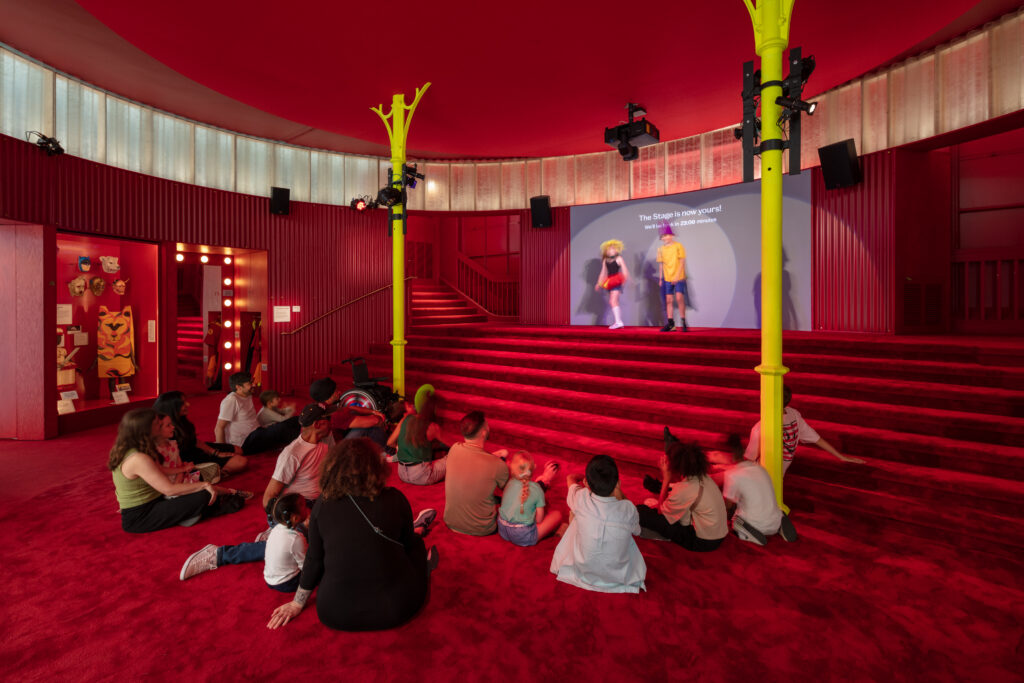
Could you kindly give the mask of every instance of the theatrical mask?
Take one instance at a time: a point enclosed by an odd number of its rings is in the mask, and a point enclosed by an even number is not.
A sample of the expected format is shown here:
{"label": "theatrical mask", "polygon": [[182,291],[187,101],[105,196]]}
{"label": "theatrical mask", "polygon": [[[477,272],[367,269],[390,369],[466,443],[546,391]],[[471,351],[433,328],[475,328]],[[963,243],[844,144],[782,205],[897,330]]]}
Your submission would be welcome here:
{"label": "theatrical mask", "polygon": [[89,287],[92,293],[96,296],[101,296],[105,292],[106,286],[106,281],[100,277],[93,277],[89,282]]}
{"label": "theatrical mask", "polygon": [[83,275],[79,275],[67,283],[70,294],[74,297],[82,297],[88,285],[88,279]]}

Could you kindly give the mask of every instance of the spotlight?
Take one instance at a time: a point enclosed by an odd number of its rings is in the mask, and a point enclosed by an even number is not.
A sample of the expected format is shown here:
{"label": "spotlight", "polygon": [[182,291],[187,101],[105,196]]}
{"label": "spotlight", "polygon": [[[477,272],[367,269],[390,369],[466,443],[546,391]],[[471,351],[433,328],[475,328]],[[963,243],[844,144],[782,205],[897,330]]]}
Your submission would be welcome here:
{"label": "spotlight", "polygon": [[418,164],[411,165],[405,164],[403,167],[403,184],[409,188],[415,188],[418,180],[422,180],[425,178],[424,174],[418,173]]}
{"label": "spotlight", "polygon": [[404,203],[404,193],[402,189],[393,186],[389,186],[380,190],[377,196],[376,205],[390,208],[399,203]]}
{"label": "spotlight", "polygon": [[618,147],[618,150],[623,160],[630,161],[638,159],[639,155],[639,148],[631,144],[627,141],[621,141]]}
{"label": "spotlight", "polygon": [[627,161],[638,159],[639,153],[638,147],[641,147],[657,143],[660,139],[660,134],[656,126],[645,118],[635,119],[635,117],[645,117],[647,113],[645,107],[630,102],[627,106],[628,114],[628,122],[612,128],[605,128],[604,140],[606,144],[618,150],[623,159]]}
{"label": "spotlight", "polygon": [[785,108],[793,112],[804,112],[812,116],[816,110],[817,102],[809,102],[785,96],[780,96],[776,98],[776,104]]}
{"label": "spotlight", "polygon": [[54,156],[64,154],[65,151],[56,138],[48,137],[37,131],[30,131],[26,133],[26,137],[30,142],[32,134],[38,137],[35,143],[38,147],[46,152],[47,156]]}
{"label": "spotlight", "polygon": [[368,195],[353,198],[350,203],[350,208],[359,212],[369,209],[376,209],[378,204],[377,201],[371,199]]}

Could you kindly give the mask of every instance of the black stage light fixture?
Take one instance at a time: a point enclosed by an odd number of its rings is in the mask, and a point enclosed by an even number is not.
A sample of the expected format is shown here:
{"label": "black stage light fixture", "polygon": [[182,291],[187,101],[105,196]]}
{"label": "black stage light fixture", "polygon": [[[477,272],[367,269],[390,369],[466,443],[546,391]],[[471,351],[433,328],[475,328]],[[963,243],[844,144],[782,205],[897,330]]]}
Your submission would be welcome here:
{"label": "black stage light fixture", "polygon": [[377,203],[368,196],[363,195],[352,199],[349,207],[358,212],[362,212],[369,209],[373,209],[377,208]]}
{"label": "black stage light fixture", "polygon": [[390,208],[399,203],[404,203],[404,193],[401,188],[393,186],[388,186],[380,190],[376,199],[376,205]]}
{"label": "black stage light fixture", "polygon": [[33,135],[37,136],[35,143],[38,147],[46,152],[47,156],[54,156],[66,153],[56,138],[48,137],[37,131],[30,131],[26,133],[26,137],[30,142]]}
{"label": "black stage light fixture", "polygon": [[816,110],[817,102],[809,102],[785,96],[780,96],[776,98],[776,104],[787,109],[791,112],[803,112],[809,115],[813,115]]}
{"label": "black stage light fixture", "polygon": [[415,164],[411,165],[405,164],[403,167],[403,184],[409,188],[415,188],[417,184],[418,180],[422,180],[425,178],[424,174],[418,172],[418,165]]}
{"label": "black stage light fixture", "polygon": [[660,141],[660,134],[656,126],[645,118],[635,119],[636,116],[645,117],[647,113],[645,107],[635,103],[627,103],[627,107],[629,121],[612,128],[605,128],[604,140],[606,144],[618,150],[624,160],[629,161],[637,159],[639,155],[639,147],[655,144]]}

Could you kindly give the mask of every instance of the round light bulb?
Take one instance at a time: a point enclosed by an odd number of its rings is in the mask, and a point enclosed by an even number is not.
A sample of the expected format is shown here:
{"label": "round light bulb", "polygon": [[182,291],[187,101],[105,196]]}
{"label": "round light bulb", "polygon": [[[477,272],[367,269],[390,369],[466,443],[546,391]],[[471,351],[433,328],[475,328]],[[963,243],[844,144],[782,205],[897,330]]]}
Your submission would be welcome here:
{"label": "round light bulb", "polygon": [[229,370],[232,368],[232,364],[229,362],[224,364],[224,368],[225,370]]}
{"label": "round light bulb", "polygon": [[231,320],[226,320],[224,323],[224,327],[227,328],[233,327],[232,326],[233,324]]}
{"label": "round light bulb", "polygon": [[225,286],[229,286],[233,283],[232,282],[231,278],[224,278],[224,280],[223,281]]}
{"label": "round light bulb", "polygon": [[224,342],[224,348],[226,349],[230,349],[232,345],[230,341],[226,341],[228,342]]}
{"label": "round light bulb", "polygon": [[225,307],[229,307],[232,306],[232,301],[229,299],[225,299],[224,301],[224,305]]}
{"label": "round light bulb", "polygon": [[184,254],[180,253],[177,253],[175,259],[176,257],[176,261],[181,262],[183,262],[185,258]]}
{"label": "round light bulb", "polygon": [[209,257],[205,255],[202,255],[200,258],[201,263],[208,263],[209,259]]}
{"label": "round light bulb", "polygon": [[224,264],[229,265],[233,262],[232,261],[231,257],[227,256],[223,258]]}

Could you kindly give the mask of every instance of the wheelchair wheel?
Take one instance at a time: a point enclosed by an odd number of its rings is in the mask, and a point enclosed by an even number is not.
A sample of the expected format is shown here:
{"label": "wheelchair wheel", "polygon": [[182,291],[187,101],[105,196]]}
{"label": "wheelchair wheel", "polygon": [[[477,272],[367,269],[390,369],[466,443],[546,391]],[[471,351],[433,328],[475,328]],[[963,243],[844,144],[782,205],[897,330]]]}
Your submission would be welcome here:
{"label": "wheelchair wheel", "polygon": [[369,391],[361,389],[352,389],[342,395],[339,401],[339,405],[346,407],[362,408],[368,410],[380,411],[383,407],[373,393]]}

